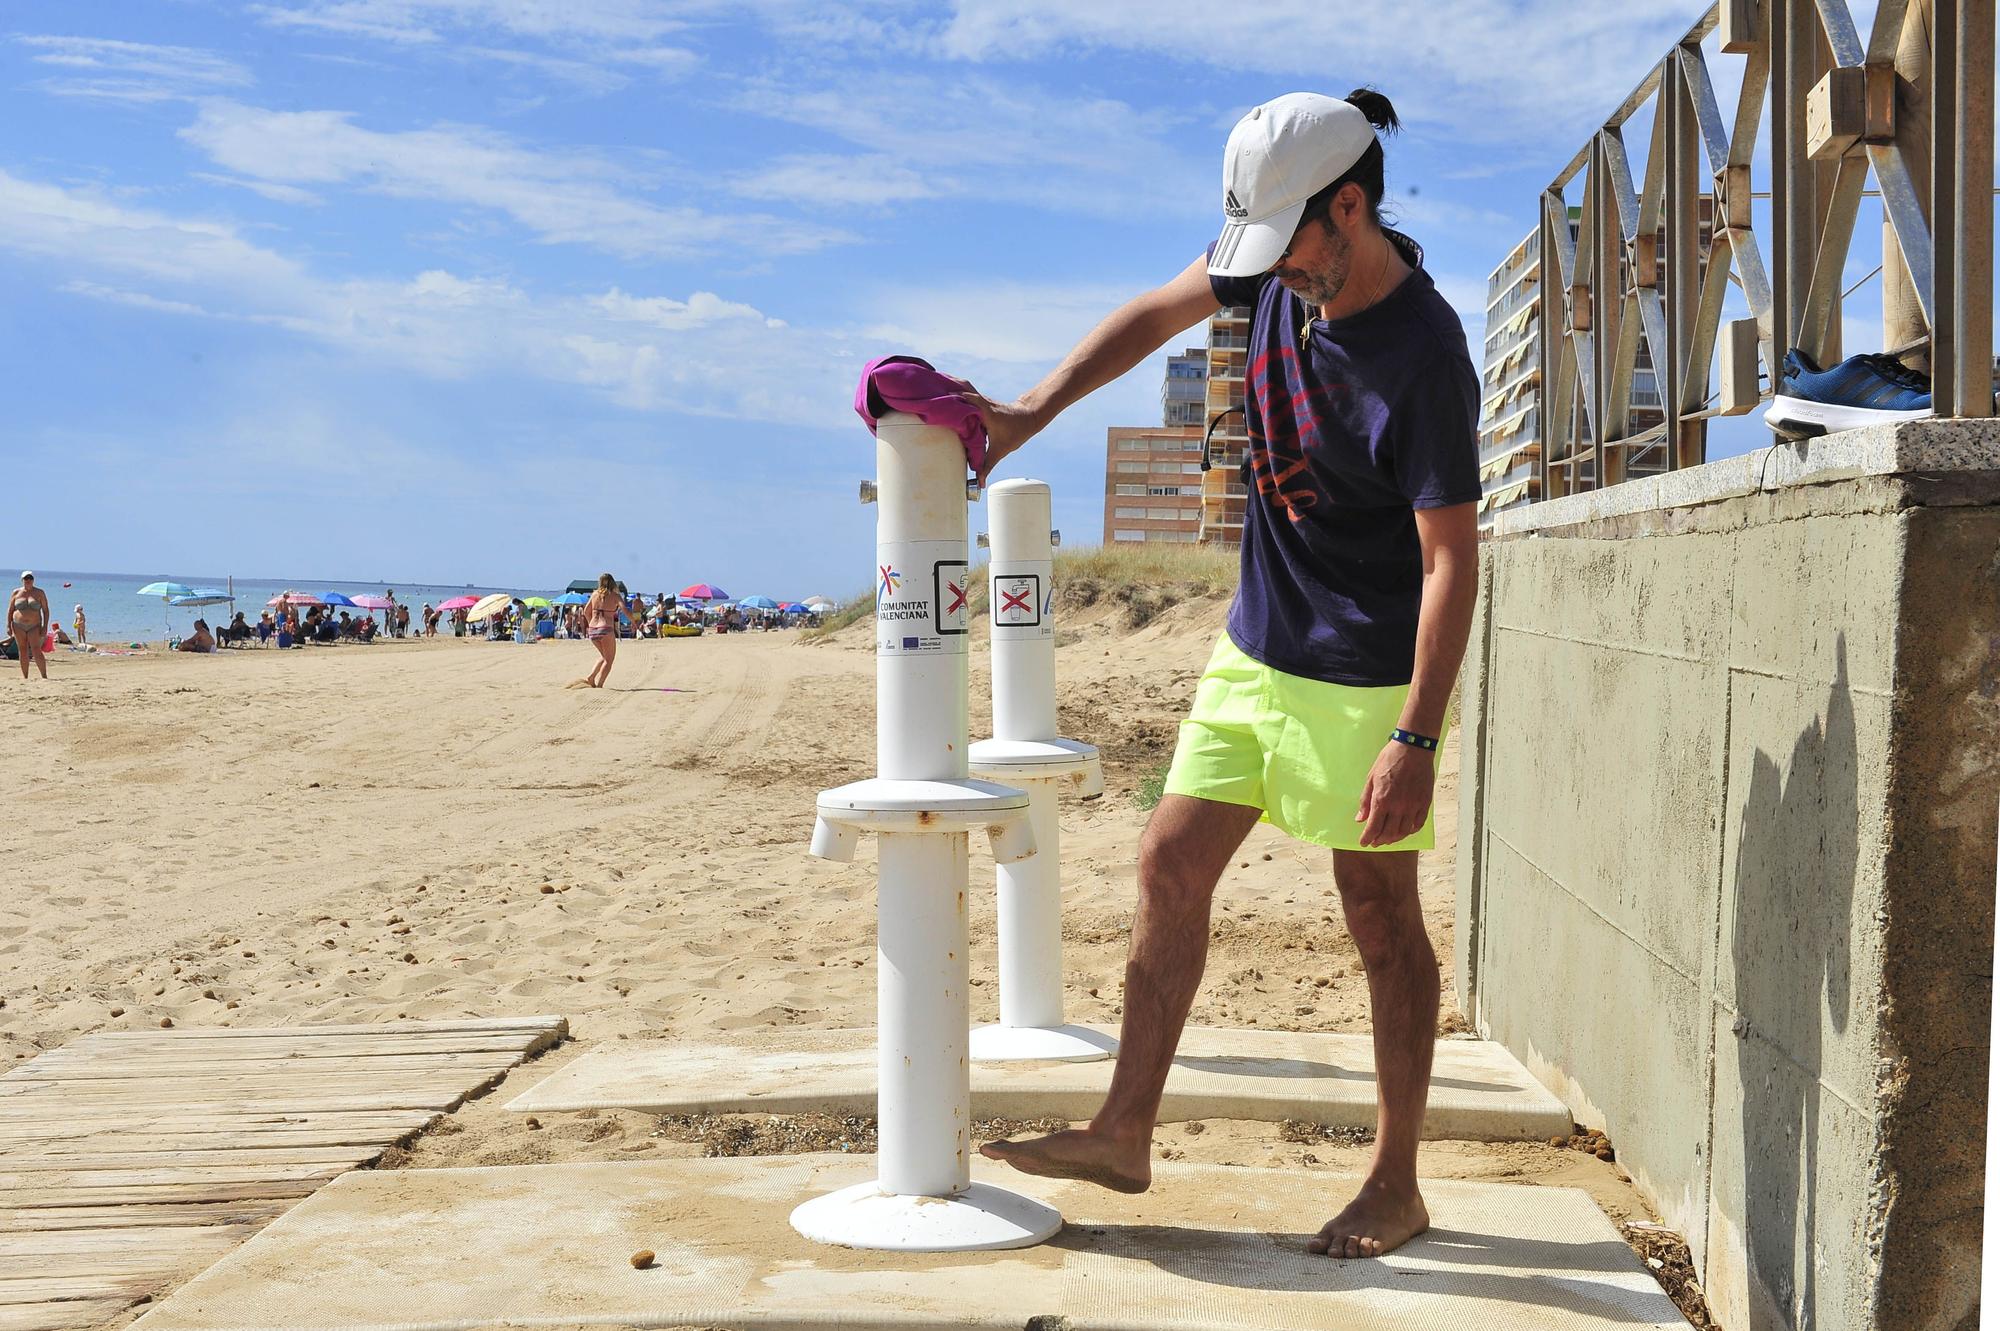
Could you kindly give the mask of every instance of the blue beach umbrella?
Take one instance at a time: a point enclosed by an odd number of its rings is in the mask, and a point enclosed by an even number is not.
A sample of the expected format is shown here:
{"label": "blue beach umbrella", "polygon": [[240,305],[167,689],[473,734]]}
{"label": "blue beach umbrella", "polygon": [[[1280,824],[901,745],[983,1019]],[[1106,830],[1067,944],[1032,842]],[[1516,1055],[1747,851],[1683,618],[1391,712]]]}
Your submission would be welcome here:
{"label": "blue beach umbrella", "polygon": [[197,608],[229,603],[235,599],[226,593],[210,589],[198,589],[187,594],[167,597],[169,606],[177,608]]}
{"label": "blue beach umbrella", "polygon": [[552,605],[573,606],[587,604],[590,598],[586,594],[570,591],[552,599]]}
{"label": "blue beach umbrella", "polygon": [[777,607],[781,613],[789,614],[798,613],[808,613],[808,608],[799,602],[787,602]]}
{"label": "blue beach umbrella", "polygon": [[771,598],[765,596],[758,595],[742,598],[737,604],[745,608],[758,609],[778,609],[779,603]]}
{"label": "blue beach umbrella", "polygon": [[148,584],[137,591],[137,595],[168,597],[190,595],[196,590],[180,583],[169,581],[159,581]]}
{"label": "blue beach umbrella", "polygon": [[343,594],[330,591],[321,595],[321,600],[324,605],[331,607],[357,607],[357,602]]}

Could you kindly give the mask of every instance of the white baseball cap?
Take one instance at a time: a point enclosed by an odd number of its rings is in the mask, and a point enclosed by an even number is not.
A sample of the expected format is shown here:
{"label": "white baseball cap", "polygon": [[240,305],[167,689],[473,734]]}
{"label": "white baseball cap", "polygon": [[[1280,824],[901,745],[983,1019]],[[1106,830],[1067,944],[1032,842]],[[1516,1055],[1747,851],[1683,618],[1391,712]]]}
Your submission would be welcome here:
{"label": "white baseball cap", "polygon": [[1219,276],[1254,276],[1268,271],[1288,248],[1308,200],[1351,168],[1375,140],[1375,129],[1361,109],[1344,100],[1311,93],[1288,93],[1254,108],[1234,126],[1226,146],[1223,176],[1226,223],[1210,255],[1207,272]]}

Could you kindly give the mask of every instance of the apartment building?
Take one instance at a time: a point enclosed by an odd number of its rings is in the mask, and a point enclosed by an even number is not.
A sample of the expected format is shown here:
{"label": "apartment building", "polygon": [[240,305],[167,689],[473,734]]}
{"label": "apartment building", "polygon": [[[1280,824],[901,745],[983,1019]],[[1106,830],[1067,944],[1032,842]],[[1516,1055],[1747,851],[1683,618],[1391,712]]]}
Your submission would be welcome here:
{"label": "apartment building", "polygon": [[1177,426],[1113,427],[1108,430],[1103,543],[1194,542],[1200,529],[1202,485],[1200,461],[1203,426],[1194,424]]}
{"label": "apartment building", "polygon": [[1167,426],[1205,426],[1205,383],[1208,369],[1206,348],[1194,347],[1169,357],[1161,392],[1162,410],[1162,423]]}
{"label": "apartment building", "polygon": [[[1499,512],[1538,500],[1542,429],[1538,409],[1541,362],[1540,302],[1542,270],[1539,228],[1525,237],[1489,275],[1484,342],[1479,456],[1482,490],[1478,525],[1483,530],[1490,528]],[[1665,420],[1658,380],[1647,342],[1640,340],[1635,364],[1631,401],[1631,427],[1634,433],[1660,426]],[[1628,478],[1656,474],[1666,466],[1664,447],[1632,451],[1625,460]],[[1704,197],[1700,206],[1700,250],[1704,272],[1712,223],[1710,201]],[[1580,209],[1569,210],[1572,240],[1579,230]],[[1590,435],[1588,416],[1581,421],[1585,440]]]}
{"label": "apartment building", "polygon": [[1484,337],[1479,459],[1482,492],[1478,518],[1481,530],[1490,528],[1499,512],[1539,499],[1540,426],[1536,390],[1541,378],[1539,297],[1541,273],[1540,228],[1530,232],[1489,275]]}
{"label": "apartment building", "polygon": [[1202,543],[1233,547],[1241,544],[1246,492],[1240,474],[1248,437],[1243,408],[1252,308],[1242,306],[1221,308],[1208,322],[1205,422],[1215,421],[1210,447],[1211,469],[1200,477],[1200,519],[1196,538]]}

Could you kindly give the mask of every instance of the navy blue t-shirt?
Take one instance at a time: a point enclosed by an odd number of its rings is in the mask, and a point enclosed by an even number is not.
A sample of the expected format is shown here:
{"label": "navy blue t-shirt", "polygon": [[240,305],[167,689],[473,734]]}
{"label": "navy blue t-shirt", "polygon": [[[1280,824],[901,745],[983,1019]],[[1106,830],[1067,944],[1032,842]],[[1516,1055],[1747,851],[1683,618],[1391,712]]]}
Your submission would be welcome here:
{"label": "navy blue t-shirt", "polygon": [[1246,504],[1239,587],[1227,621],[1230,637],[1250,657],[1286,674],[1359,687],[1406,685],[1412,680],[1422,584],[1422,558],[1413,510],[1477,501],[1480,495],[1477,455],[1478,384],[1460,320],[1419,264],[1421,253],[1406,237],[1392,236],[1414,269],[1390,295],[1348,319],[1314,320],[1303,352],[1299,331],[1310,310],[1272,276],[1210,277],[1214,294],[1226,306],[1253,306],[1246,380]]}

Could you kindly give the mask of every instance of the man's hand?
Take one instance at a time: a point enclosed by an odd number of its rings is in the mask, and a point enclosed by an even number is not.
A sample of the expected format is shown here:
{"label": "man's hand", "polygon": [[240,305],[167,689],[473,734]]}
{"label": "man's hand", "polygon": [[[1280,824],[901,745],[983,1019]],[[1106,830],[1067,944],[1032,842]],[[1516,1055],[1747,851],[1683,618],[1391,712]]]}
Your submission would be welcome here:
{"label": "man's hand", "polygon": [[1360,839],[1362,847],[1389,846],[1417,833],[1428,817],[1434,794],[1435,758],[1432,753],[1392,740],[1385,745],[1373,766],[1363,790],[1355,821],[1365,823]]}
{"label": "man's hand", "polygon": [[986,429],[988,438],[986,454],[977,475],[978,482],[983,488],[989,475],[1000,461],[1018,449],[1041,428],[1041,423],[1031,411],[1018,402],[1000,403],[986,397],[968,385],[958,396],[977,411]]}

